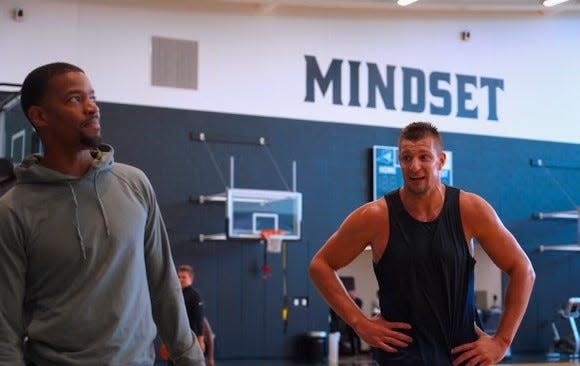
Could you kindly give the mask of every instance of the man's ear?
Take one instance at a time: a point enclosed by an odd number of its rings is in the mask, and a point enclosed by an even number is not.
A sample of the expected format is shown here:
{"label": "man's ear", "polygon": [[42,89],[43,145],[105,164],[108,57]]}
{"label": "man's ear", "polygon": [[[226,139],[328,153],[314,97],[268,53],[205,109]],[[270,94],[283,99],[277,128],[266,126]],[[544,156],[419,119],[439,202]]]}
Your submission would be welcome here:
{"label": "man's ear", "polygon": [[439,155],[439,164],[440,162],[439,170],[443,170],[442,169],[445,164],[446,160],[446,156],[445,152],[441,151]]}
{"label": "man's ear", "polygon": [[46,115],[42,108],[39,106],[31,106],[28,111],[28,116],[35,128],[38,129],[47,126],[47,122]]}

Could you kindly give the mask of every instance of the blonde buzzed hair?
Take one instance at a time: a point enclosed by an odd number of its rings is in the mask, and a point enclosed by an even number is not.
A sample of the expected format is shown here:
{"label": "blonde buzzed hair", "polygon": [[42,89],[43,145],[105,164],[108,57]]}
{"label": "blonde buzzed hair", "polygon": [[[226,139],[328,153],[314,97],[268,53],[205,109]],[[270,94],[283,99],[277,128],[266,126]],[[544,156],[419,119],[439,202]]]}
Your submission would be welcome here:
{"label": "blonde buzzed hair", "polygon": [[179,272],[186,272],[193,278],[195,274],[192,266],[188,265],[180,265],[177,270]]}
{"label": "blonde buzzed hair", "polygon": [[419,140],[430,136],[434,138],[437,144],[439,151],[443,151],[443,141],[440,135],[438,130],[432,123],[428,122],[413,122],[402,129],[398,142],[400,146],[402,140],[418,141]]}

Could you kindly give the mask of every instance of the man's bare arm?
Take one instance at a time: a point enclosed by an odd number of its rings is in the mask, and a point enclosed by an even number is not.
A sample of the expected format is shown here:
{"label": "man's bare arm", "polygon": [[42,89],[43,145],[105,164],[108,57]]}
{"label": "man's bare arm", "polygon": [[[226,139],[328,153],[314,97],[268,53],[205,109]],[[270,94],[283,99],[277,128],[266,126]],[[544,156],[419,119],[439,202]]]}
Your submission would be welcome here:
{"label": "man's bare arm", "polygon": [[365,315],[348,294],[337,275],[336,271],[353,261],[364,249],[368,244],[375,245],[380,238],[386,240],[384,233],[388,223],[385,204],[379,200],[367,204],[352,212],[312,259],[309,269],[310,276],[314,284],[331,308],[358,333],[361,338],[370,345],[381,348],[388,352],[395,352],[397,348],[406,347],[412,339],[408,336],[396,330],[398,329],[409,329],[410,325],[403,323],[391,323],[379,317],[370,319]]}
{"label": "man's bare arm", "polygon": [[[498,267],[510,277],[505,294],[504,307],[497,330],[492,339],[499,346],[490,362],[496,362],[500,360],[513,340],[526,310],[534,283],[535,275],[531,262],[514,237],[505,227],[492,207],[480,197],[470,193],[462,192],[461,214],[467,236],[476,238],[480,245]],[[459,352],[476,354],[474,350],[466,351],[461,348]],[[492,348],[493,344],[489,343],[487,348]],[[494,353],[487,350],[483,352]]]}

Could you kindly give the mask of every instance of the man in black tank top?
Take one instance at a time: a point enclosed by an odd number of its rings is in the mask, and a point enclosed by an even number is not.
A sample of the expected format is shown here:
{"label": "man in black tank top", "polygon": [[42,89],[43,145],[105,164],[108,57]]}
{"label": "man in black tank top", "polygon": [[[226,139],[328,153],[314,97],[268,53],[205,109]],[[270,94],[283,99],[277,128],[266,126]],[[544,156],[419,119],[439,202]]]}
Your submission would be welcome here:
{"label": "man in black tank top", "polygon": [[[309,270],[312,281],[333,310],[358,333],[362,339],[377,350],[375,357],[380,365],[425,366],[490,365],[501,361],[513,339],[527,306],[536,274],[527,256],[511,233],[506,229],[492,207],[478,195],[443,185],[439,175],[446,158],[439,133],[431,123],[415,122],[403,128],[399,140],[399,159],[405,185],[382,198],[364,205],[352,212],[312,259]],[[472,239],[476,239],[497,266],[510,277],[505,296],[504,311],[495,335],[489,336],[475,325],[474,266]],[[380,316],[369,318],[356,306],[338,279],[336,271],[353,261],[369,243],[372,247],[374,271],[379,285]]]}

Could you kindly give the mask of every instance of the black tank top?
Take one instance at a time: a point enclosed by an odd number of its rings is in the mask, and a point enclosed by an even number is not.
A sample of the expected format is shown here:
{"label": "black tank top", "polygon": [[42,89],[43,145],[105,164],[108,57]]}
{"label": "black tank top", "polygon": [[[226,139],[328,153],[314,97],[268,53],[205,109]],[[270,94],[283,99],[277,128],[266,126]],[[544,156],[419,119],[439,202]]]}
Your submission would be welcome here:
{"label": "black tank top", "polygon": [[379,298],[382,317],[389,321],[398,321],[410,323],[413,329],[407,332],[414,339],[411,344],[395,353],[377,352],[376,357],[380,365],[421,366],[441,366],[452,365],[451,349],[456,346],[477,340],[474,328],[475,315],[474,282],[474,269],[475,261],[469,252],[462,226],[459,207],[459,189],[446,186],[444,204],[439,216],[431,222],[421,222],[413,218],[404,208],[398,190],[388,193],[385,197],[388,206],[390,234],[387,247],[380,260],[373,268],[379,285]]}

